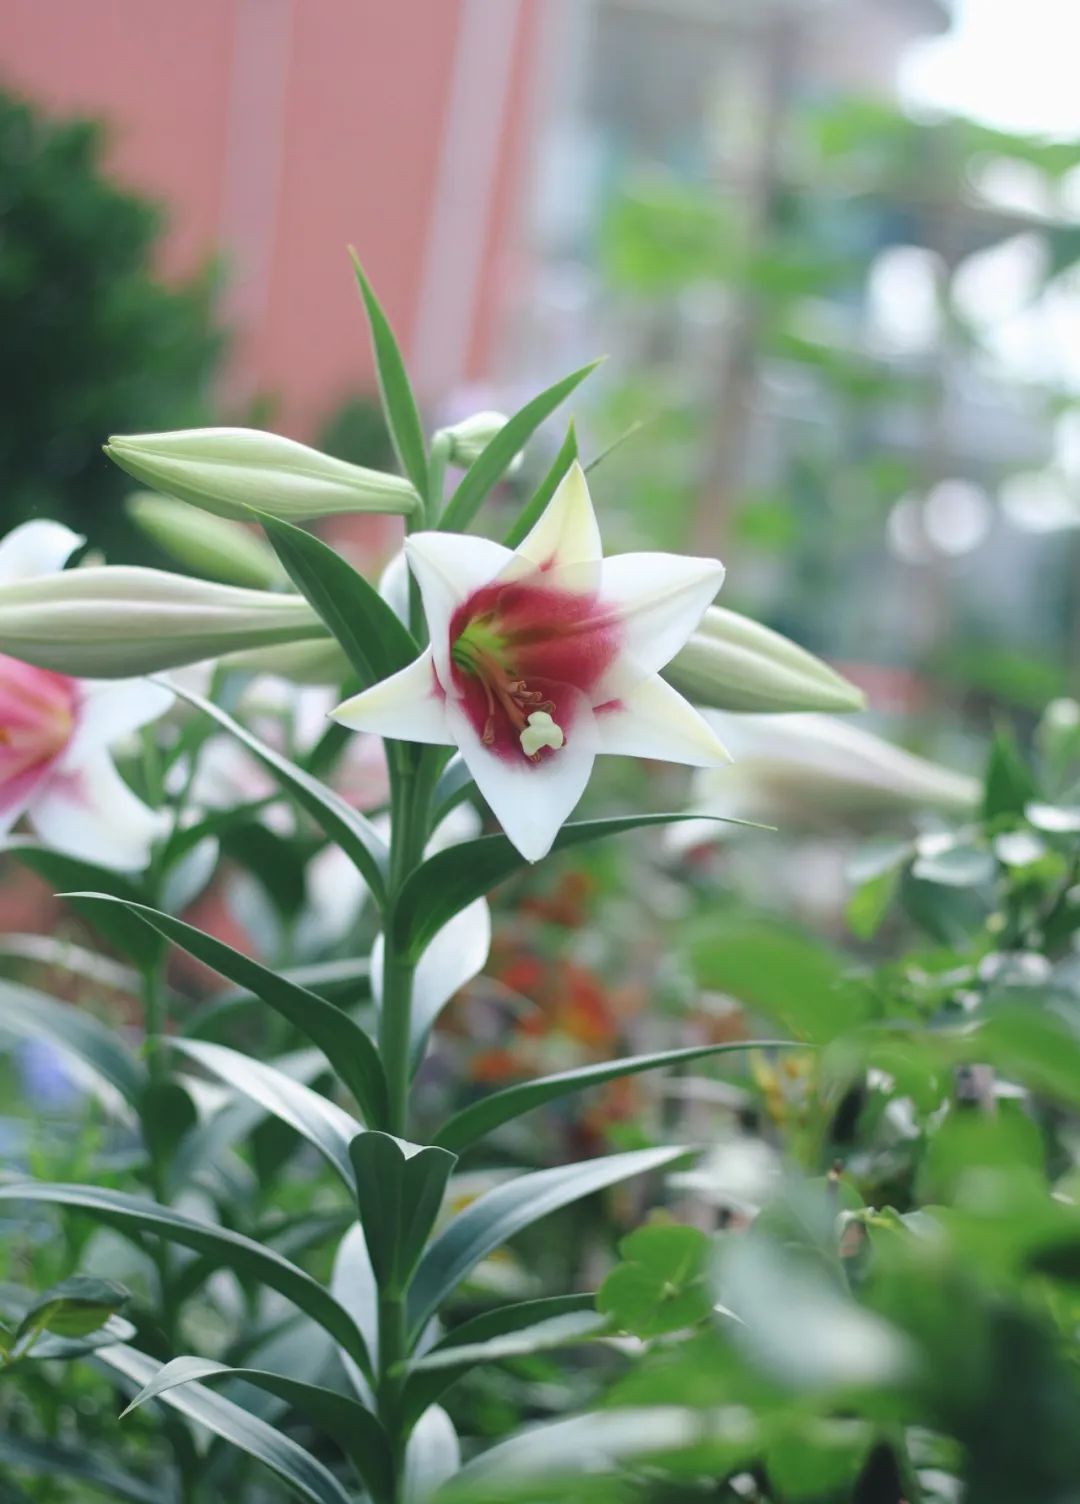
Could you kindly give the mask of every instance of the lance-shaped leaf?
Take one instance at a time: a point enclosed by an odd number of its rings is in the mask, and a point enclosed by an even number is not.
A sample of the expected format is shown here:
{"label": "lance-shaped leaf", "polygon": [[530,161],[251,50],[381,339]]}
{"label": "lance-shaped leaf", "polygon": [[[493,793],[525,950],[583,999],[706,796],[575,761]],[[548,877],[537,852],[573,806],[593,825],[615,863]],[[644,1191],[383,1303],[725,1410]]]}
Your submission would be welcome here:
{"label": "lance-shaped leaf", "polygon": [[45,1332],[64,1338],[83,1338],[102,1327],[111,1315],[123,1308],[129,1297],[127,1291],[113,1282],[85,1275],[74,1275],[52,1287],[33,1302],[20,1321],[15,1334],[15,1342],[24,1344],[38,1333]]}
{"label": "lance-shaped leaf", "polygon": [[[31,839],[15,837],[3,844],[3,851],[44,879],[57,892],[80,890],[100,891],[137,902],[146,897],[140,885],[130,877],[98,865],[37,844]],[[81,905],[76,901],[71,904],[77,913],[88,919],[103,939],[126,955],[139,967],[144,969],[153,966],[160,958],[162,947],[157,937],[120,908],[104,910]]]}
{"label": "lance-shaped leaf", "polygon": [[[284,1481],[289,1488],[311,1504],[354,1504],[347,1492],[323,1464],[281,1432],[233,1402],[196,1382],[162,1393],[163,1402],[266,1465]],[[126,1345],[117,1345],[93,1356],[95,1366],[141,1387],[151,1383],[164,1365]],[[160,1486],[153,1497],[160,1502]]]}
{"label": "lance-shaped leaf", "polygon": [[429,1245],[418,1266],[409,1297],[410,1318],[414,1329],[419,1329],[481,1260],[535,1221],[590,1194],[626,1179],[667,1165],[690,1152],[684,1146],[669,1146],[602,1157],[590,1161],[525,1174],[495,1187],[455,1217]]}
{"label": "lance-shaped leaf", "polygon": [[[367,957],[309,963],[287,968],[275,973],[282,979],[300,986],[341,1007],[369,1000],[371,995],[371,967]],[[214,997],[194,1016],[183,1024],[181,1031],[186,1037],[214,1039],[237,1015],[261,1004],[261,999],[247,988],[228,991]]]}
{"label": "lance-shaped leaf", "polygon": [[350,255],[368,319],[379,387],[384,410],[395,451],[405,473],[422,495],[426,493],[428,477],[425,447],[421,423],[401,353],[390,325],[371,287],[354,249],[350,247]]}
{"label": "lance-shaped leaf", "polygon": [[470,1145],[503,1124],[548,1102],[613,1079],[738,1051],[783,1047],[783,1042],[763,1041],[741,1041],[732,1043],[686,1047],[589,1065],[513,1085],[466,1107],[454,1115],[439,1131],[435,1139],[436,1143],[459,1154]]}
{"label": "lance-shaped leaf", "polygon": [[[53,1488],[59,1479],[69,1479],[91,1486],[94,1497],[140,1504],[162,1504],[161,1483],[144,1481],[117,1465],[114,1459],[81,1446],[65,1445],[53,1440],[38,1440],[8,1432],[0,1435],[0,1464],[23,1470],[46,1480],[46,1486]],[[14,1493],[10,1504],[29,1504],[30,1494]]]}
{"label": "lance-shaped leaf", "polygon": [[205,1223],[167,1207],[121,1192],[74,1184],[26,1182],[0,1185],[0,1201],[34,1202],[77,1209],[126,1232],[150,1233],[207,1254],[242,1277],[257,1280],[280,1293],[325,1329],[367,1373],[371,1371],[365,1341],[350,1316],[320,1284],[275,1251],[229,1229]]}
{"label": "lance-shaped leaf", "polygon": [[115,1093],[134,1109],[146,1082],[143,1067],[115,1033],[85,1009],[58,1002],[37,991],[3,979],[0,983],[0,1029],[20,1037],[44,1040],[77,1062],[79,1069],[88,1073],[99,1087],[104,1086],[107,1094]]}
{"label": "lance-shaped leaf", "polygon": [[361,1131],[361,1126],[351,1115],[308,1086],[271,1066],[230,1048],[203,1041],[172,1039],[169,1045],[291,1127],[315,1147],[338,1173],[351,1193],[356,1194],[356,1183],[349,1152],[350,1141]]}
{"label": "lance-shaped leaf", "polygon": [[[336,1073],[356,1098],[368,1123],[382,1123],[386,1114],[386,1085],[381,1063],[372,1041],[359,1025],[332,1003],[278,974],[197,928],[145,905],[127,903],[128,909],[169,941],[255,995],[290,1022],[321,1050]],[[106,904],[120,902],[105,894],[82,894],[82,899]]]}
{"label": "lance-shaped leaf", "polygon": [[461,532],[467,528],[486,497],[540,425],[601,362],[594,361],[556,383],[528,403],[499,430],[464,476],[447,505],[440,523],[442,531]]}
{"label": "lance-shaped leaf", "polygon": [[[417,962],[437,932],[459,911],[529,864],[505,835],[489,835],[455,845],[428,858],[406,881],[394,912],[393,931],[396,946]],[[567,823],[556,836],[551,850],[558,851],[643,827],[668,824],[696,817],[687,814],[660,813]]]}
{"label": "lance-shaped leaf", "polygon": [[263,526],[285,570],[336,639],[363,685],[372,684],[397,672],[415,659],[421,648],[376,589],[339,554],[311,533],[260,513],[254,513]]}
{"label": "lance-shaped leaf", "polygon": [[291,1407],[307,1416],[314,1425],[333,1438],[355,1467],[375,1499],[388,1499],[392,1494],[392,1464],[385,1432],[376,1417],[356,1400],[329,1389],[266,1370],[246,1367],[236,1368],[200,1357],[184,1356],[167,1363],[140,1390],[122,1414],[126,1415],[152,1398],[161,1397],[175,1388],[197,1382],[203,1384],[242,1380],[287,1402]]}
{"label": "lance-shaped leaf", "polygon": [[384,872],[388,859],[387,846],[369,821],[321,781],[269,747],[216,705],[187,690],[170,683],[172,691],[214,720],[226,731],[242,743],[264,764],[286,792],[305,810],[330,839],[336,842],[357,867],[370,887],[377,904],[382,905],[385,900]]}
{"label": "lance-shaped leaf", "polygon": [[[421,1414],[463,1374],[478,1363],[492,1359],[491,1343],[527,1341],[530,1333],[550,1336],[552,1321],[587,1320],[591,1326],[604,1324],[597,1314],[593,1294],[575,1294],[520,1302],[485,1312],[459,1325],[426,1353],[408,1363],[402,1402],[406,1423]],[[516,1351],[535,1351],[535,1347],[518,1347]],[[502,1356],[512,1355],[504,1350]]]}
{"label": "lance-shaped leaf", "polygon": [[358,1205],[372,1267],[381,1290],[402,1293],[415,1267],[439,1211],[456,1156],[438,1147],[417,1147],[380,1132],[366,1132],[356,1137],[348,1147],[355,1170]]}

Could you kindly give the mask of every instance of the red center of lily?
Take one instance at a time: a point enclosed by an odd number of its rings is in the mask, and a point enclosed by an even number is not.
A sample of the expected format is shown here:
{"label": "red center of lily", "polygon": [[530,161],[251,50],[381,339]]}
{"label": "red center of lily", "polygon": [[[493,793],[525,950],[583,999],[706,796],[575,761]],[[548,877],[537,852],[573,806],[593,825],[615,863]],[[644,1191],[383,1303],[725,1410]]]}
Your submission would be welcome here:
{"label": "red center of lily", "polygon": [[538,762],[555,755],[568,740],[583,698],[587,703],[618,650],[618,634],[611,616],[602,610],[595,594],[568,591],[544,582],[539,574],[528,579],[488,585],[473,593],[453,614],[449,630],[453,684],[482,742],[505,759]]}

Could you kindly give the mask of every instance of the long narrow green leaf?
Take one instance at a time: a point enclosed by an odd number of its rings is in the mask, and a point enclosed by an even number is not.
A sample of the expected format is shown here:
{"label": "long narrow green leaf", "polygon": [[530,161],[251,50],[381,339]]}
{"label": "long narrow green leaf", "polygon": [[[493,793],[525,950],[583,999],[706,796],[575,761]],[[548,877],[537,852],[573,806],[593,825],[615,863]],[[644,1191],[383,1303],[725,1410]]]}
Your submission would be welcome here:
{"label": "long narrow green leaf", "polygon": [[[302,987],[339,1007],[371,1001],[370,964],[366,957],[310,963],[285,968],[276,974],[284,980]],[[217,1039],[230,1022],[245,1011],[262,1004],[257,995],[246,989],[231,989],[209,999],[198,1013],[184,1023],[180,1031],[185,1037]]]}
{"label": "long narrow green leaf", "polygon": [[[3,841],[0,851],[12,857],[44,879],[55,891],[92,889],[139,902],[147,895],[132,877],[39,845],[32,840],[16,837]],[[160,957],[161,947],[156,938],[131,920],[121,909],[96,915],[96,929],[107,942],[123,952],[140,968],[152,967]],[[88,912],[76,902],[71,906],[84,917],[90,918]]]}
{"label": "long narrow green leaf", "polygon": [[394,447],[403,470],[421,495],[426,495],[428,479],[425,444],[419,415],[400,350],[390,325],[371,287],[354,249],[350,248],[350,254],[368,318],[379,386],[384,410]]}
{"label": "long narrow green leaf", "polygon": [[311,1088],[269,1065],[236,1050],[204,1041],[170,1039],[170,1046],[196,1062],[220,1080],[290,1126],[316,1148],[339,1174],[352,1195],[356,1195],[356,1181],[349,1155],[349,1144],[362,1130],[362,1126],[345,1111]]}
{"label": "long narrow green leaf", "polygon": [[67,1055],[75,1058],[96,1080],[117,1093],[134,1109],[146,1084],[145,1072],[135,1057],[124,1045],[116,1033],[84,1009],[58,1002],[35,990],[4,980],[0,984],[0,1029],[20,1037],[45,1040]]}
{"label": "long narrow green leaf", "polygon": [[[62,1478],[75,1480],[94,1489],[94,1496],[107,1501],[123,1500],[135,1504],[161,1504],[162,1494],[160,1482],[145,1482],[117,1466],[112,1458],[99,1455],[80,1446],[68,1446],[52,1440],[37,1440],[10,1433],[0,1435],[0,1462],[7,1467],[19,1468],[46,1480],[51,1485]],[[19,1493],[15,1499],[30,1498]]]}
{"label": "long narrow green leaf", "polygon": [[472,1144],[501,1125],[546,1103],[581,1090],[621,1077],[733,1052],[754,1049],[783,1047],[784,1042],[766,1041],[740,1041],[675,1049],[594,1064],[515,1084],[468,1106],[457,1113],[438,1131],[433,1143],[459,1154]]}
{"label": "long narrow green leaf", "polygon": [[26,1182],[0,1185],[0,1201],[36,1202],[78,1209],[123,1230],[155,1234],[186,1247],[211,1254],[221,1264],[248,1278],[256,1279],[281,1294],[323,1327],[354,1359],[366,1373],[371,1373],[366,1343],[351,1317],[319,1283],[273,1250],[228,1229],[204,1223],[171,1208],[121,1192],[86,1185]]}
{"label": "long narrow green leaf", "polygon": [[594,361],[556,383],[524,406],[493,437],[464,476],[447,505],[439,524],[441,530],[460,532],[468,527],[485,498],[540,425],[601,362]]}
{"label": "long narrow green leaf", "polygon": [[[312,1504],[352,1504],[350,1496],[323,1464],[279,1431],[240,1406],[200,1384],[188,1384],[179,1391],[170,1391],[162,1395],[163,1402],[266,1465],[295,1493]],[[120,1345],[95,1355],[92,1361],[96,1367],[121,1375],[127,1380],[141,1387],[151,1383],[164,1365],[133,1348]],[[160,1487],[155,1497],[161,1499]]]}
{"label": "long narrow green leaf", "polygon": [[364,688],[397,672],[416,658],[421,650],[406,627],[372,585],[337,552],[312,533],[260,512],[255,513],[290,578],[328,627],[354,669]]}
{"label": "long narrow green leaf", "polygon": [[669,1146],[620,1154],[526,1174],[495,1187],[453,1219],[429,1245],[417,1269],[409,1297],[410,1323],[420,1329],[454,1289],[483,1258],[534,1222],[560,1208],[629,1177],[656,1169],[688,1154],[686,1147]]}
{"label": "long narrow green leaf", "polygon": [[166,1364],[142,1388],[122,1414],[126,1415],[152,1398],[162,1397],[168,1391],[193,1382],[212,1383],[240,1379],[281,1399],[305,1415],[320,1429],[333,1438],[353,1463],[367,1488],[380,1500],[392,1495],[392,1464],[385,1432],[376,1417],[356,1400],[329,1389],[263,1369],[234,1367],[198,1357],[180,1357]]}
{"label": "long narrow green leaf", "polygon": [[[375,1047],[361,1026],[336,1006],[316,994],[291,982],[212,936],[180,920],[144,905],[127,903],[129,910],[161,935],[236,984],[255,994],[288,1020],[321,1050],[336,1073],[355,1097],[369,1126],[379,1126],[386,1120],[387,1098],[385,1075]],[[82,894],[82,899],[106,904],[121,902],[106,894]]]}
{"label": "long narrow green leaf", "polygon": [[522,1332],[552,1319],[581,1314],[596,1316],[595,1294],[587,1293],[536,1299],[500,1307],[483,1313],[459,1325],[432,1347],[422,1360],[410,1362],[401,1400],[407,1424],[427,1410],[460,1377],[480,1359],[468,1355],[478,1346]]}
{"label": "long narrow green leaf", "polygon": [[[454,846],[429,857],[406,881],[394,913],[393,928],[395,944],[416,962],[438,931],[462,909],[528,864],[504,834],[484,836]],[[668,824],[702,816],[683,813],[659,813],[566,823],[557,834],[552,850],[558,851],[643,827]]]}
{"label": "long narrow green leaf", "polygon": [[169,687],[177,695],[214,720],[226,731],[247,747],[270,771],[282,786],[311,817],[330,839],[336,842],[357,867],[367,882],[378,905],[383,906],[386,897],[384,873],[388,859],[388,848],[370,822],[330,788],[264,743],[217,706],[190,691],[170,682]]}
{"label": "long narrow green leaf", "polygon": [[574,460],[578,457],[578,450],[575,426],[571,420],[566,436],[547,473],[506,534],[503,541],[508,548],[516,549],[539,519]]}

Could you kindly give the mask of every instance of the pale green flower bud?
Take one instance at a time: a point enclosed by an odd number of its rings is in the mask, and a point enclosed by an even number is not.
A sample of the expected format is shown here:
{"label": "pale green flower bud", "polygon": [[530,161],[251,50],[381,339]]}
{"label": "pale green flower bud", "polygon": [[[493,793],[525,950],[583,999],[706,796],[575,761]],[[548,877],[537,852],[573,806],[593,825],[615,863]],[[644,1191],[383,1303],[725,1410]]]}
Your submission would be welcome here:
{"label": "pale green flower bud", "polygon": [[149,492],[137,492],[126,498],[125,507],[130,517],[139,528],[178,562],[201,576],[230,584],[258,589],[267,589],[287,582],[287,576],[272,548],[261,537],[243,525],[201,510],[194,510],[186,503]]}
{"label": "pale green flower bud", "polygon": [[221,668],[260,674],[271,674],[300,685],[327,685],[340,686],[350,673],[350,664],[335,639],[328,636],[266,648],[257,648],[227,655],[219,660]]}
{"label": "pale green flower bud", "polygon": [[407,515],[417,509],[420,500],[411,484],[400,477],[360,467],[321,453],[287,438],[262,431],[239,428],[206,428],[163,433],[111,437],[104,452],[138,481],[227,519],[249,521],[251,507],[292,523],[335,513],[385,513]]}
{"label": "pale green flower bud", "polygon": [[709,607],[693,636],[663,671],[664,678],[696,704],[728,711],[772,713],[814,710],[837,712],[863,709],[865,702],[862,692],[820,660],[780,634],[726,608]]}
{"label": "pale green flower bud", "polygon": [[[482,411],[451,427],[441,430],[439,435],[446,444],[448,462],[460,468],[467,468],[471,466],[490,442],[508,422],[507,416],[496,411]],[[508,468],[508,473],[512,473],[521,465],[522,457],[519,453]]]}
{"label": "pale green flower bud", "polygon": [[77,677],[116,678],[156,672],[246,649],[325,638],[325,626],[304,598],[297,595],[244,589],[140,567],[108,566],[67,571],[0,586],[0,651],[40,667]]}

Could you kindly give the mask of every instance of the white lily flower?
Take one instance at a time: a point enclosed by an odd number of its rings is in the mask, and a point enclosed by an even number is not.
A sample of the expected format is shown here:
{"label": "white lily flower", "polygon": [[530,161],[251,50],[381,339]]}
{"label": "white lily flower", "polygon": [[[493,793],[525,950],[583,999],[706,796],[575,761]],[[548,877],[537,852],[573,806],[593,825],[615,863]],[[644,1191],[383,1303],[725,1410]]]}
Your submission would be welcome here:
{"label": "white lily flower", "polygon": [[575,463],[528,537],[515,552],[483,538],[436,532],[415,534],[406,541],[407,559],[420,588],[432,646],[406,669],[339,706],[332,715],[346,726],[398,739],[458,747],[477,785],[515,846],[529,862],[543,858],[585,788],[599,753],[631,755],[701,766],[719,766],[729,759],[713,728],[659,673],[689,638],[724,579],[721,563],[666,554],[627,554],[606,560],[583,470]]}
{"label": "white lily flower", "polygon": [[[0,835],[6,835],[24,814],[47,845],[112,868],[138,868],[147,862],[151,842],[163,831],[163,818],[137,799],[118,773],[109,754],[109,746],[167,711],[173,696],[165,689],[142,680],[98,681],[79,679],[0,654]],[[62,525],[48,520],[23,523],[0,542],[0,584],[13,584],[57,572],[84,539]]]}

